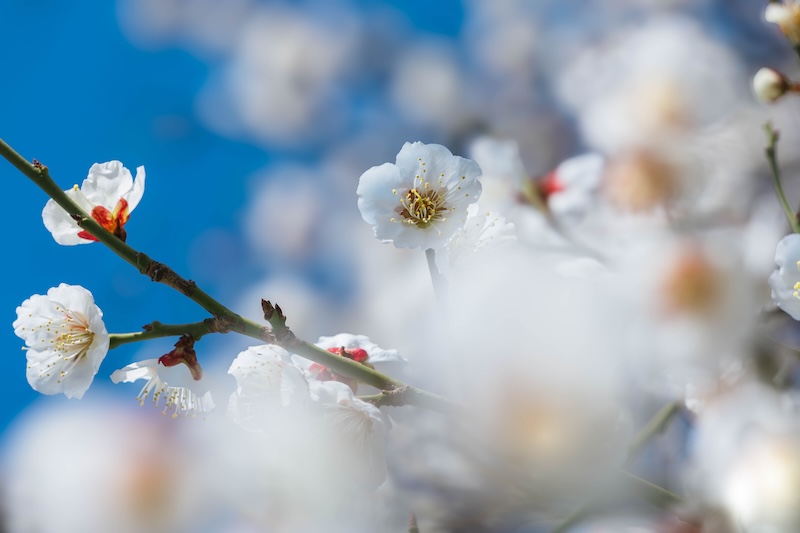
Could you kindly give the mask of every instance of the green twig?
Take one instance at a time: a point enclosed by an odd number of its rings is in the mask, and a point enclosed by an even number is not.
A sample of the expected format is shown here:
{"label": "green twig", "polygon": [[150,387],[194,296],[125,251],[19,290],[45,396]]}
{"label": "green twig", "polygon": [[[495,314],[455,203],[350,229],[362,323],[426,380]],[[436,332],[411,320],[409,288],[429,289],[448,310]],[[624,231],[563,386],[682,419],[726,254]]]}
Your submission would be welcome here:
{"label": "green twig", "polygon": [[591,501],[578,507],[571,513],[550,532],[553,533],[566,533],[575,525],[581,522],[587,517],[600,509],[601,505],[595,501]]}
{"label": "green twig", "polygon": [[168,325],[155,321],[143,327],[144,331],[138,332],[115,334],[110,334],[110,344],[109,349],[113,349],[125,344],[158,338],[187,335],[196,341],[205,335],[211,333],[225,333],[229,330],[223,321],[216,318],[210,318],[203,321],[193,323]]}
{"label": "green twig", "polygon": [[779,139],[779,132],[773,129],[772,124],[769,122],[763,126],[767,136],[768,143],[765,149],[765,153],[770,166],[775,190],[780,203],[794,233],[800,233],[800,223],[797,216],[787,198],[782,185],[780,171],[777,161],[777,143]]}
{"label": "green twig", "polygon": [[627,491],[659,508],[666,510],[671,510],[683,503],[683,498],[662,487],[637,476],[622,469],[621,474],[625,482],[624,485]]}
{"label": "green twig", "polygon": [[638,433],[633,438],[629,447],[629,457],[633,457],[637,455],[648,442],[657,435],[663,432],[674,417],[679,413],[683,403],[682,401],[673,401],[662,407]]}

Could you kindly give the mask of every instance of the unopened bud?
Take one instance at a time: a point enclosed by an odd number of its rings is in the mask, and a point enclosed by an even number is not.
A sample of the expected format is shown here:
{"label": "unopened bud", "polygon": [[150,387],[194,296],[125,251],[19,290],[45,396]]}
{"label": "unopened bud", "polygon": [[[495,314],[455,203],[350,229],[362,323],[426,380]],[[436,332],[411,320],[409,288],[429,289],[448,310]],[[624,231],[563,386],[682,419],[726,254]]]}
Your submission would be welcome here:
{"label": "unopened bud", "polygon": [[183,335],[175,345],[174,349],[168,353],[160,357],[158,361],[165,367],[170,367],[179,364],[185,364],[189,370],[194,380],[200,380],[202,377],[202,370],[197,360],[196,353],[193,347],[195,342],[193,338],[188,335]]}
{"label": "unopened bud", "polygon": [[753,79],[753,87],[756,97],[761,101],[765,103],[771,103],[776,101],[792,88],[792,83],[780,72],[771,68],[765,67],[758,70]]}

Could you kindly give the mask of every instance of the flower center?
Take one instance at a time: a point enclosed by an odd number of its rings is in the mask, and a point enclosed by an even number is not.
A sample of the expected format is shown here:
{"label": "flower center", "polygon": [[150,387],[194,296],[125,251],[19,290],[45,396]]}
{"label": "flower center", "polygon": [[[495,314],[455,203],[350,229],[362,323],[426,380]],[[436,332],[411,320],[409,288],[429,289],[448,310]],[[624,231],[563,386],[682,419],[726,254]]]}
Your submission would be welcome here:
{"label": "flower center", "polygon": [[78,313],[73,312],[71,313],[65,313],[65,319],[59,328],[60,332],[55,340],[55,351],[60,355],[66,359],[81,360],[87,353],[94,339],[94,333],[90,331],[85,317]]}
{"label": "flower center", "polygon": [[399,214],[403,217],[403,222],[422,228],[427,228],[434,222],[438,220],[445,220],[442,215],[447,210],[443,208],[443,202],[437,191],[431,191],[427,190],[427,182],[424,182],[424,187],[421,192],[416,188],[410,189],[405,195],[400,197],[400,203],[402,207]]}
{"label": "flower center", "polygon": [[[126,233],[124,226],[128,221],[130,214],[127,200],[121,198],[117,203],[112,212],[103,206],[98,205],[93,208],[91,212],[91,217],[105,229],[120,239],[124,242],[126,239]],[[92,241],[97,241],[97,239],[87,231],[84,230],[78,233],[79,237]]]}

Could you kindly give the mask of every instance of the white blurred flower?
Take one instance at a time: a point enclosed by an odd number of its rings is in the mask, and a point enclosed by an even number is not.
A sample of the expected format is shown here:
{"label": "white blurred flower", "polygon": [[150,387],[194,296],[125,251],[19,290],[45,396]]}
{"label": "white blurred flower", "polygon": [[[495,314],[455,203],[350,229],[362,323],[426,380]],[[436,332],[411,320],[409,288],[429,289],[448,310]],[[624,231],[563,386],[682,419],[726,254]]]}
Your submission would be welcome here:
{"label": "white blurred flower", "polygon": [[63,393],[69,398],[81,398],[91,384],[109,348],[109,336],[102,319],[102,312],[95,304],[91,293],[85,287],[61,284],[57,287],[49,289],[46,295],[34,295],[17,308],[17,318],[13,324],[15,334],[25,340],[27,364],[26,378],[33,389],[45,394]]}
{"label": "white blurred flower", "polygon": [[403,53],[394,64],[394,77],[390,91],[391,97],[403,116],[425,126],[448,130],[464,121],[467,115],[464,110],[464,100],[467,95],[465,90],[470,88],[463,75],[456,60],[456,52],[444,43],[434,42],[416,43]]}
{"label": "white blurred flower", "polygon": [[[344,383],[314,379],[309,372],[305,377],[300,364],[293,363],[292,359],[300,359],[274,344],[249,347],[238,355],[227,372],[236,378],[237,390],[230,396],[229,415],[239,425],[257,433],[270,432],[284,424],[296,419],[300,425],[309,423],[328,437],[326,448],[347,464],[346,471],[371,485],[379,485],[385,476],[385,456],[383,439],[384,417],[376,407],[356,398],[352,388]],[[392,360],[398,356],[391,351],[382,351],[373,344],[378,359]],[[346,338],[340,335],[339,339],[350,345],[366,340],[367,347],[371,344],[365,336]]]}
{"label": "white blurred flower", "polygon": [[746,384],[728,391],[711,403],[698,416],[695,436],[692,440],[691,461],[687,466],[686,477],[690,489],[698,493],[692,497],[705,503],[723,507],[735,522],[748,532],[767,533],[782,531],[797,531],[800,526],[800,513],[796,504],[800,495],[800,432],[796,400],[761,385]]}
{"label": "white blurred flower", "polygon": [[177,432],[180,426],[155,423],[153,418],[137,416],[112,398],[103,398],[101,402],[64,405],[48,403],[26,410],[9,431],[4,433],[3,459],[2,530],[18,533],[140,533],[146,531],[154,533],[201,531],[209,517],[206,512],[211,480],[197,477],[199,459]]}
{"label": "white blurred flower", "polygon": [[606,43],[585,48],[581,56],[570,68],[564,69],[560,83],[560,94],[568,104],[576,110],[581,127],[590,145],[609,154],[645,142],[650,146],[659,147],[665,143],[678,142],[693,128],[711,123],[729,115],[740,103],[736,89],[742,83],[741,65],[730,49],[713,40],[697,22],[687,16],[674,15],[653,18],[643,24],[615,31]]}
{"label": "white blurred flower", "polygon": [[234,377],[237,383],[237,389],[229,398],[228,415],[237,423],[248,429],[262,429],[269,423],[268,416],[278,409],[284,407],[295,407],[302,406],[308,397],[308,387],[301,370],[292,364],[289,352],[275,345],[261,345],[250,347],[239,353],[230,366],[228,373]]}
{"label": "white blurred flower", "polygon": [[313,380],[308,383],[312,398],[322,410],[322,420],[332,439],[329,445],[338,445],[338,450],[352,476],[362,482],[376,487],[384,481],[386,475],[385,434],[388,429],[388,421],[377,407],[355,397],[353,390],[345,384],[334,381],[321,381]]}
{"label": "white blurred flower", "polygon": [[778,267],[769,278],[769,283],[772,289],[772,300],[782,309],[796,320],[800,320],[800,234],[789,234],[778,243],[775,255],[775,262]]}
{"label": "white blurred flower", "polygon": [[159,376],[159,359],[150,359],[130,364],[114,372],[110,377],[114,383],[128,383],[143,379],[148,380],[136,398],[143,405],[152,392],[152,402],[155,407],[159,406],[163,399],[164,405],[162,414],[166,415],[170,410],[172,418],[180,416],[193,416],[202,415],[214,409],[214,404],[209,391],[200,396],[187,387],[181,387],[171,386]]}
{"label": "white blurred flower", "polygon": [[[89,173],[79,189],[77,185],[65,192],[72,200],[104,228],[124,241],[126,237],[125,225],[131,213],[141,200],[145,185],[145,172],[143,166],[138,166],[135,181],[129,170],[118,161],[111,161],[102,164],[96,163],[89,169]],[[96,241],[94,237],[79,227],[74,219],[51,198],[43,209],[42,216],[45,227],[51,232],[57,243],[64,245],[73,245],[90,243]]]}
{"label": "white blurred flower", "polygon": [[484,254],[491,253],[498,247],[514,243],[516,239],[514,224],[506,221],[504,217],[487,211],[482,213],[476,203],[468,207],[470,214],[463,227],[459,229],[447,244],[444,253],[437,254],[436,263],[441,272],[446,274],[465,268],[471,261]]}
{"label": "white blurred flower", "polygon": [[367,170],[360,178],[357,192],[359,197],[358,206],[365,221],[374,226],[375,236],[383,242],[391,242],[401,248],[437,249],[445,244],[466,219],[468,205],[478,200],[482,188],[478,179],[482,171],[474,161],[455,156],[443,145],[414,142],[405,144],[397,156],[396,164],[386,163]]}
{"label": "white blurred flower", "polygon": [[546,199],[548,207],[555,216],[564,219],[580,219],[588,212],[595,201],[597,191],[600,185],[606,165],[605,159],[597,153],[588,153],[567,159],[561,163],[541,182],[540,187]]}
{"label": "white blurred flower", "polygon": [[800,43],[800,3],[796,0],[771,1],[767,6],[765,11],[764,16],[767,21],[778,25],[792,44],[796,44]]}
{"label": "white blurred flower", "polygon": [[481,183],[482,187],[481,198],[481,205],[487,210],[506,215],[512,206],[516,204],[523,185],[523,181],[527,179],[528,175],[520,155],[519,144],[513,140],[498,139],[490,136],[479,136],[470,144],[469,155],[479,164],[482,171]]}
{"label": "white blurred flower", "polygon": [[341,121],[344,107],[339,100],[340,94],[337,90],[358,54],[356,46],[361,32],[358,21],[348,9],[331,10],[323,15],[312,10],[276,4],[263,4],[249,11],[236,31],[231,55],[199,95],[198,105],[201,118],[215,130],[227,136],[253,138],[257,141],[287,145],[314,139],[335,129]]}

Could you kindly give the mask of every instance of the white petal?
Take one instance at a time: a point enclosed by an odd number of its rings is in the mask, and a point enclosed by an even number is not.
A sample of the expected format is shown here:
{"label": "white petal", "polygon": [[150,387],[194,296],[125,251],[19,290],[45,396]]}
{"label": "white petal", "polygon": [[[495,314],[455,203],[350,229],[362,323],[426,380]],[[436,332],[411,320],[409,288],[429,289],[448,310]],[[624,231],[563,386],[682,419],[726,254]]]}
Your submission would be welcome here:
{"label": "white petal", "polygon": [[[51,233],[58,244],[67,245],[88,244],[95,241],[88,240],[77,236],[81,230],[73,218],[51,198],[46,204],[41,215],[45,226]],[[89,215],[93,207],[78,189],[73,188],[65,191],[66,195],[74,201]]]}
{"label": "white petal", "polygon": [[129,170],[123,166],[121,162],[116,160],[100,164],[96,163],[90,168],[88,176],[83,182],[81,190],[89,202],[96,206],[103,206],[110,210],[114,209],[120,199],[124,197],[133,187],[133,179]]}
{"label": "white petal", "polygon": [[157,371],[158,359],[151,359],[138,362],[135,362],[113,372],[111,376],[112,382],[116,384],[121,382],[126,383],[134,382],[140,379],[151,379],[157,375]]}
{"label": "white petal", "polygon": [[137,173],[130,190],[126,193],[123,196],[128,203],[129,212],[133,211],[140,201],[143,195],[145,187],[145,171],[144,166],[139,166],[137,169]]}

